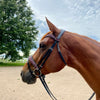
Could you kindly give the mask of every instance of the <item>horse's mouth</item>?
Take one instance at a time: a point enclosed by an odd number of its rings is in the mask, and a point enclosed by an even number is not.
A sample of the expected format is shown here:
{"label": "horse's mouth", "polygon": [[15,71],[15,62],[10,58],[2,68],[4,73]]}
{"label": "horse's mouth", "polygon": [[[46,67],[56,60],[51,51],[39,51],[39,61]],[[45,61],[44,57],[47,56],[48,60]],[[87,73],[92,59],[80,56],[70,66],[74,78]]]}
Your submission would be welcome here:
{"label": "horse's mouth", "polygon": [[31,75],[31,73],[29,72],[25,73],[22,71],[21,73],[22,81],[27,83],[28,84],[34,84],[36,81],[36,76],[35,75]]}

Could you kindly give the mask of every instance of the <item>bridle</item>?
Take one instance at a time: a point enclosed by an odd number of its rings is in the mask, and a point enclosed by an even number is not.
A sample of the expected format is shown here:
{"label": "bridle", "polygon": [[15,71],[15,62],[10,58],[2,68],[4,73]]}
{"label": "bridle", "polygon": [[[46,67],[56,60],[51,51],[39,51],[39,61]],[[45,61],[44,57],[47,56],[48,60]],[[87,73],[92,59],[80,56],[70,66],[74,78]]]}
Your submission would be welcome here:
{"label": "bridle", "polygon": [[[66,65],[66,63],[62,55],[61,51],[59,47],[59,42],[62,35],[64,34],[65,30],[61,30],[61,31],[57,38],[52,34],[49,34],[45,36],[45,38],[48,37],[52,38],[54,41],[54,43],[52,45],[47,51],[37,65],[33,58],[34,57],[30,56],[27,63],[28,63],[28,67],[29,71],[33,77],[34,74],[37,78],[38,76],[41,81],[47,92],[52,99],[53,100],[57,100],[52,93],[47,85],[45,81],[45,75],[42,74],[41,70],[43,67],[43,66],[52,52],[56,44],[57,44],[57,49],[60,56],[65,65]],[[34,67],[34,70],[31,70],[29,62],[30,61]]]}
{"label": "bridle", "polygon": [[[62,35],[64,34],[65,30],[61,30],[61,31],[58,36],[57,39],[53,34],[49,34],[45,36],[45,38],[48,37],[52,38],[54,41],[54,43],[52,45],[47,51],[37,65],[33,58],[31,55],[28,59],[28,63],[27,61],[29,71],[34,78],[33,74],[34,75],[35,75],[37,78],[38,76],[41,81],[44,87],[51,98],[53,100],[57,100],[50,90],[45,80],[45,75],[42,74],[41,70],[43,67],[43,66],[52,52],[56,44],[57,44],[57,49],[60,56],[60,57],[66,66],[67,64],[64,59],[62,55],[61,51],[59,47],[59,42]],[[31,68],[29,62],[29,60],[34,67],[34,70],[31,70]],[[91,100],[95,93],[91,94],[93,95],[87,100]]]}

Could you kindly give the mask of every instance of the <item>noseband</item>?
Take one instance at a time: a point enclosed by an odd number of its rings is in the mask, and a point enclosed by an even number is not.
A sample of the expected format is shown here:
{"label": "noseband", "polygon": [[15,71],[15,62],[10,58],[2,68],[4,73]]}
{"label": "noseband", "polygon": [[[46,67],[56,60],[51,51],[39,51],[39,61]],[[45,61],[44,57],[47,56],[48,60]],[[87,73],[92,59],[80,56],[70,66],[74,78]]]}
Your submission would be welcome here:
{"label": "noseband", "polygon": [[[52,52],[56,44],[57,44],[57,46],[58,52],[61,58],[65,65],[66,63],[62,55],[61,51],[59,47],[59,42],[61,37],[65,31],[66,30],[61,30],[61,31],[57,38],[52,34],[45,35],[47,36],[44,38],[48,37],[52,38],[54,41],[54,43],[52,45],[47,51],[37,65],[33,58],[31,55],[28,59],[28,63],[27,61],[29,71],[33,77],[34,74],[35,76],[40,78],[41,81],[47,92],[50,96],[52,99],[53,100],[57,100],[52,93],[48,87],[45,81],[44,76],[41,71],[41,70],[43,67],[43,66]],[[34,67],[34,70],[31,70],[29,62],[30,61]]]}

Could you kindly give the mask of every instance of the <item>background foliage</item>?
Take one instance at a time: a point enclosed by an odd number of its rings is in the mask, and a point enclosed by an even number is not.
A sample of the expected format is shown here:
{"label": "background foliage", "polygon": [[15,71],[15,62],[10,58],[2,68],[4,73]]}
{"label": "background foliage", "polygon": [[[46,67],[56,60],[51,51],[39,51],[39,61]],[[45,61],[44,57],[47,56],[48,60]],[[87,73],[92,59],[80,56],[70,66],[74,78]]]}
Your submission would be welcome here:
{"label": "background foliage", "polygon": [[29,54],[30,49],[35,48],[36,46],[34,42],[36,40],[36,36],[38,33],[37,28],[35,26],[35,20],[33,20],[34,14],[33,14],[31,9],[27,5],[27,4],[26,0],[0,0],[0,54],[6,53],[4,54],[6,54],[6,58],[10,58],[11,61],[15,61],[22,58],[19,54],[19,51],[22,51],[24,53],[24,57],[27,57]]}

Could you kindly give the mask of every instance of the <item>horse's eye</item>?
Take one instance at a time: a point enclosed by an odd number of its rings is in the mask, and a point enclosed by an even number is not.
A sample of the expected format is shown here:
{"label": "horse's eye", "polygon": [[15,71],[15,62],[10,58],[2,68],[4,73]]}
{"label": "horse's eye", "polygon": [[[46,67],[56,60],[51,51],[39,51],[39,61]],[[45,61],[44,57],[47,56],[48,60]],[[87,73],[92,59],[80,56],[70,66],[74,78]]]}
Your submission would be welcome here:
{"label": "horse's eye", "polygon": [[41,43],[39,46],[39,48],[45,48],[47,46],[45,44]]}

